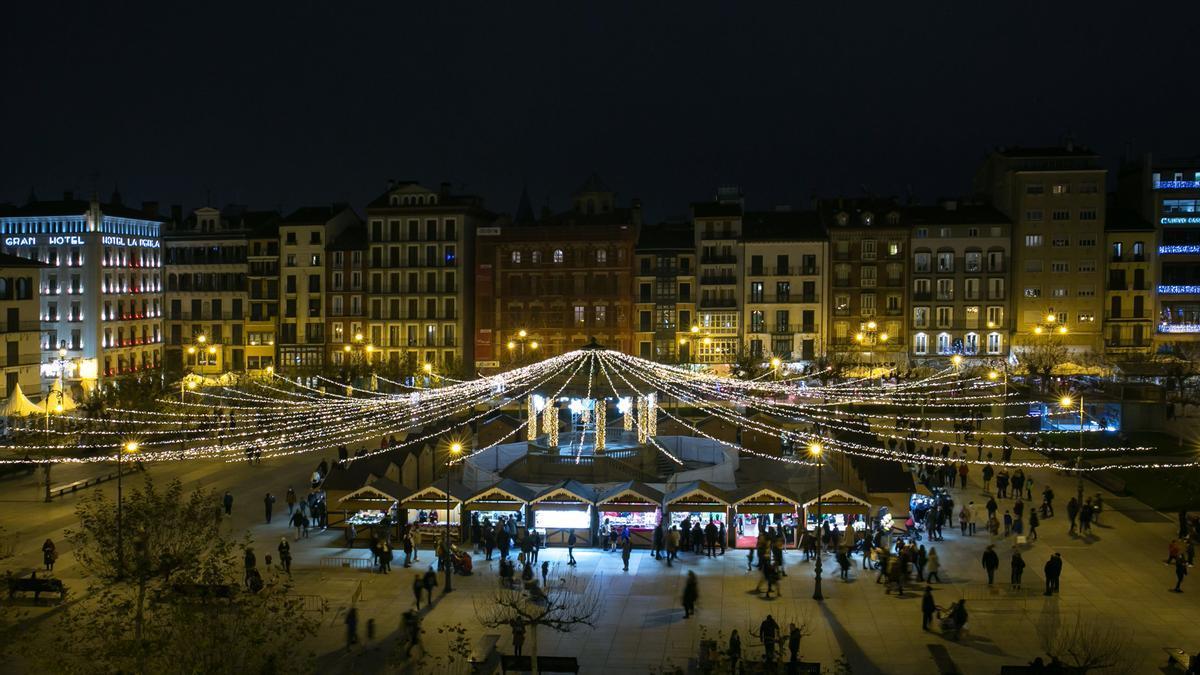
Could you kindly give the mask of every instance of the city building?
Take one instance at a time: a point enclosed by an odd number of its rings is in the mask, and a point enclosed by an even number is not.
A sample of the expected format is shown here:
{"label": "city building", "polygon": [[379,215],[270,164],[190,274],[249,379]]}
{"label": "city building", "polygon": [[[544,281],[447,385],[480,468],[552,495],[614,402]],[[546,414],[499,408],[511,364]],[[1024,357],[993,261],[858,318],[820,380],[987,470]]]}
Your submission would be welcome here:
{"label": "city building", "polygon": [[738,275],[741,289],[740,324],[744,331],[742,348],[753,358],[777,358],[784,362],[811,362],[824,353],[825,300],[829,297],[828,278],[828,235],[816,212],[782,210],[773,212],[746,212],[742,219]]}
{"label": "city building", "polygon": [[272,372],[277,362],[276,345],[279,328],[280,310],[280,243],[279,226],[282,219],[278,212],[257,212],[261,215],[247,224],[247,267],[246,278],[249,312],[245,319],[247,366],[248,371]]}
{"label": "city building", "polygon": [[1154,305],[1157,265],[1157,232],[1155,226],[1135,211],[1118,208],[1109,208],[1107,215],[1105,242],[1108,253],[1104,258],[1106,267],[1104,337],[1105,353],[1110,361],[1121,361],[1133,358],[1142,360],[1153,351],[1153,338],[1158,320],[1158,314]]}
{"label": "city building", "polygon": [[1106,170],[1101,167],[1098,154],[1069,143],[1062,147],[1038,148],[1001,148],[989,154],[976,176],[976,191],[1013,222],[1012,306],[1011,329],[1014,349],[1051,339],[1059,340],[1073,351],[1100,353],[1104,304],[1104,256],[1106,199],[1105,188]]}
{"label": "city building", "polygon": [[323,370],[325,366],[326,337],[325,333],[326,317],[324,302],[326,267],[324,259],[327,242],[337,237],[347,228],[361,223],[358,216],[348,205],[336,204],[328,207],[303,207],[289,214],[279,223],[280,279],[282,286],[283,309],[276,336],[278,368],[284,372],[311,374]]}
{"label": "city building", "polygon": [[[367,227],[363,226],[350,226],[330,241],[326,249],[327,271],[326,287],[327,315],[328,361],[333,367],[341,369],[366,363],[381,364],[386,357],[386,352],[375,347],[384,343],[374,338],[382,338],[382,334],[373,336],[368,333],[364,321],[366,316],[365,307],[368,249]],[[400,352],[393,350],[393,360],[400,359]]]}
{"label": "city building", "polygon": [[694,249],[699,255],[698,265],[699,299],[695,348],[695,361],[704,364],[731,364],[736,360],[741,344],[739,299],[742,295],[738,273],[741,267],[739,256],[744,200],[740,189],[733,187],[721,187],[712,202],[692,203],[691,210],[694,239]]}
{"label": "city building", "polygon": [[0,310],[3,314],[5,356],[3,362],[3,377],[0,381],[0,401],[6,400],[18,385],[24,394],[31,398],[38,398],[41,388],[40,364],[42,360],[39,286],[41,282],[41,273],[44,263],[0,252]]}
{"label": "city building", "polygon": [[1157,302],[1154,308],[1157,343],[1161,346],[1200,340],[1200,157],[1173,159],[1156,159],[1147,154],[1141,161],[1127,164],[1119,172],[1118,197],[1122,207],[1134,210],[1158,229],[1157,243],[1154,247],[1157,260],[1154,271]]}
{"label": "city building", "polygon": [[249,269],[250,237],[264,231],[274,234],[279,218],[273,211],[251,211],[239,206],[230,206],[223,210],[208,206],[197,209],[183,221],[170,223],[163,237],[166,282],[165,361],[169,372],[215,376],[228,372],[254,372],[272,365],[274,361],[274,346],[261,339],[261,331],[252,338],[247,322],[250,317]]}
{"label": "city building", "polygon": [[831,301],[826,304],[828,322],[832,328],[827,334],[830,357],[841,365],[871,370],[908,368],[909,337],[906,331],[908,273],[906,248],[910,234],[908,224],[902,220],[902,210],[894,201],[886,199],[836,199],[819,202],[818,211],[830,238]]}
{"label": "city building", "polygon": [[572,196],[572,209],[558,214],[545,213],[535,221],[524,197],[515,217],[477,231],[476,253],[475,361],[480,369],[496,369],[519,358],[531,358],[531,349],[544,359],[586,345],[591,337],[608,348],[629,353],[632,348],[633,258],[641,222],[641,207],[636,198],[629,207],[617,207],[614,193],[594,174]]}
{"label": "city building", "polygon": [[909,206],[902,209],[903,220],[910,228],[910,310],[908,323],[912,340],[908,344],[910,362],[940,368],[947,367],[955,354],[969,360],[979,359],[996,362],[1007,356],[1009,346],[1011,221],[992,206],[946,200],[935,206]]}
{"label": "city building", "polygon": [[412,371],[428,364],[432,372],[460,375],[472,374],[473,346],[468,338],[473,334],[474,315],[470,310],[475,280],[471,274],[476,230],[490,226],[495,217],[485,209],[481,197],[453,193],[449,184],[443,183],[437,191],[410,181],[390,181],[386,190],[367,206],[368,276],[366,339],[384,354],[389,367]]}
{"label": "city building", "polygon": [[635,250],[635,273],[633,281],[637,295],[634,308],[635,321],[633,343],[634,353],[643,358],[666,363],[689,363],[694,352],[693,337],[690,331],[696,316],[696,266],[691,223],[666,223],[642,227]]}
{"label": "city building", "polygon": [[[65,359],[70,381],[89,391],[111,378],[154,371],[162,365],[162,328],[161,229],[164,222],[154,202],[146,202],[141,210],[125,206],[115,191],[109,203],[77,199],[68,191],[60,201],[39,201],[32,197],[26,205],[0,211],[0,239],[4,253],[45,263],[40,273],[42,374],[44,381],[57,377],[61,359]],[[59,350],[66,349],[65,357],[60,357]]]}

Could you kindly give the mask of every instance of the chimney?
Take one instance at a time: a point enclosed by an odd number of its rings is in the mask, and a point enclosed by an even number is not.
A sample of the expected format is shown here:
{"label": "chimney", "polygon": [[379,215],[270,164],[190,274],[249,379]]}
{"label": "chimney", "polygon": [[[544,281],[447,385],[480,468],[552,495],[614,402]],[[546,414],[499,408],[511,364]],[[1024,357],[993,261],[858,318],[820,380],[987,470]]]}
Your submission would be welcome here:
{"label": "chimney", "polygon": [[142,201],[142,210],[146,215],[158,217],[159,205],[157,201]]}
{"label": "chimney", "polygon": [[63,192],[63,197],[64,201],[72,201],[74,198],[73,192],[69,190]]}

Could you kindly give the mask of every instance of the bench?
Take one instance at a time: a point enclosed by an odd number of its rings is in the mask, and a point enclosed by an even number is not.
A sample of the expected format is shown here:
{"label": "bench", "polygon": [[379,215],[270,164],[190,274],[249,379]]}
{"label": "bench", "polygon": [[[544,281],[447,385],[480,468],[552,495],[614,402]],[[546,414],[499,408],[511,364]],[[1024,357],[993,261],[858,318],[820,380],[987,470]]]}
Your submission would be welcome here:
{"label": "bench", "polygon": [[496,648],[501,636],[497,634],[485,634],[472,645],[472,650],[468,660],[471,668],[471,672],[475,675],[489,675],[495,671],[500,662],[499,655]]}
{"label": "bench", "polygon": [[1185,671],[1189,668],[1192,662],[1192,655],[1180,648],[1171,648],[1163,647],[1164,651],[1166,652],[1168,657],[1167,666],[1176,666]]}
{"label": "bench", "polygon": [[61,579],[47,578],[13,577],[9,575],[7,582],[10,600],[19,592],[32,592],[36,601],[42,593],[57,593],[60,601],[65,598],[66,590]]}
{"label": "bench", "polygon": [[[579,664],[575,657],[538,656],[538,669],[540,673],[579,673]],[[528,656],[514,656],[506,655],[501,657],[501,667],[502,673],[532,673],[532,659]]]}

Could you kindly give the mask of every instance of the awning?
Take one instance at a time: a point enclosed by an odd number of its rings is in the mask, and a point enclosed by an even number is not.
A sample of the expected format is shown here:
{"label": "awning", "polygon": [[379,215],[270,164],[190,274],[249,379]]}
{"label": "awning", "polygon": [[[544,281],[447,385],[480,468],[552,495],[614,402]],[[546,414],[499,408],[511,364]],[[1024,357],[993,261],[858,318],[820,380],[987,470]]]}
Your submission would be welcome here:
{"label": "awning", "polygon": [[530,506],[535,509],[551,509],[560,508],[575,509],[582,505],[590,506],[595,503],[596,495],[593,489],[575,480],[567,480],[545,489],[530,501]]}
{"label": "awning", "polygon": [[379,500],[395,502],[399,502],[410,494],[411,490],[393,481],[386,479],[380,479],[370,484],[362,487],[338,499],[339,503],[350,501],[375,501]]}
{"label": "awning", "polygon": [[478,491],[468,498],[464,504],[468,510],[481,511],[505,511],[516,510],[528,504],[537,495],[533,490],[511,479],[506,478],[494,484]]}
{"label": "awning", "polygon": [[733,502],[733,506],[744,512],[756,512],[769,513],[794,511],[800,504],[800,498],[789,489],[781,485],[772,483],[765,483],[757,486],[745,488],[738,493]]}
{"label": "awning", "polygon": [[806,511],[815,511],[819,501],[820,509],[822,514],[836,513],[869,515],[872,505],[864,498],[842,489],[835,489],[826,492],[818,499],[814,499],[804,503],[803,506]]}
{"label": "awning", "polygon": [[663,493],[643,483],[636,481],[629,481],[612,487],[605,491],[597,499],[597,509],[620,512],[653,512],[661,508]]}
{"label": "awning", "polygon": [[41,407],[28,399],[23,392],[18,381],[14,386],[12,390],[0,408],[0,416],[5,417],[23,417],[29,415],[40,414],[44,414],[45,410]]}
{"label": "awning", "polygon": [[408,509],[446,509],[448,501],[452,508],[462,503],[471,493],[460,483],[451,482],[448,495],[444,481],[440,485],[436,482],[409,495],[401,500],[401,507]]}
{"label": "awning", "polygon": [[673,510],[691,510],[706,512],[725,511],[731,504],[731,500],[726,492],[704,481],[694,481],[681,486],[664,496],[664,505]]}

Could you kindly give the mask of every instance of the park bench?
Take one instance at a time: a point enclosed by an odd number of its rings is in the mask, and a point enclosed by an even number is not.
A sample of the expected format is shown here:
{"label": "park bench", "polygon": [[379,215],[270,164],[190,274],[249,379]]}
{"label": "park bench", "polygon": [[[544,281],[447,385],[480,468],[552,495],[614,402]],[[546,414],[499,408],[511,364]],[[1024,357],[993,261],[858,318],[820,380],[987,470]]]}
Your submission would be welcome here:
{"label": "park bench", "polygon": [[[576,657],[538,656],[538,669],[540,673],[579,673],[579,665]],[[501,667],[502,673],[532,673],[532,661],[530,656],[514,656],[506,655],[501,657]]]}
{"label": "park bench", "polygon": [[474,675],[489,675],[495,671],[500,662],[499,654],[496,648],[500,638],[499,634],[485,634],[473,644],[469,660],[471,671]]}
{"label": "park bench", "polygon": [[65,598],[66,590],[61,579],[46,578],[16,577],[9,575],[7,579],[9,598],[13,599],[18,592],[26,593],[33,592],[35,601],[40,600],[40,593],[57,593],[60,601]]}
{"label": "park bench", "polygon": [[1192,655],[1183,649],[1171,647],[1163,647],[1164,651],[1166,652],[1168,657],[1167,666],[1176,666],[1182,670],[1186,671],[1190,666],[1192,662]]}

